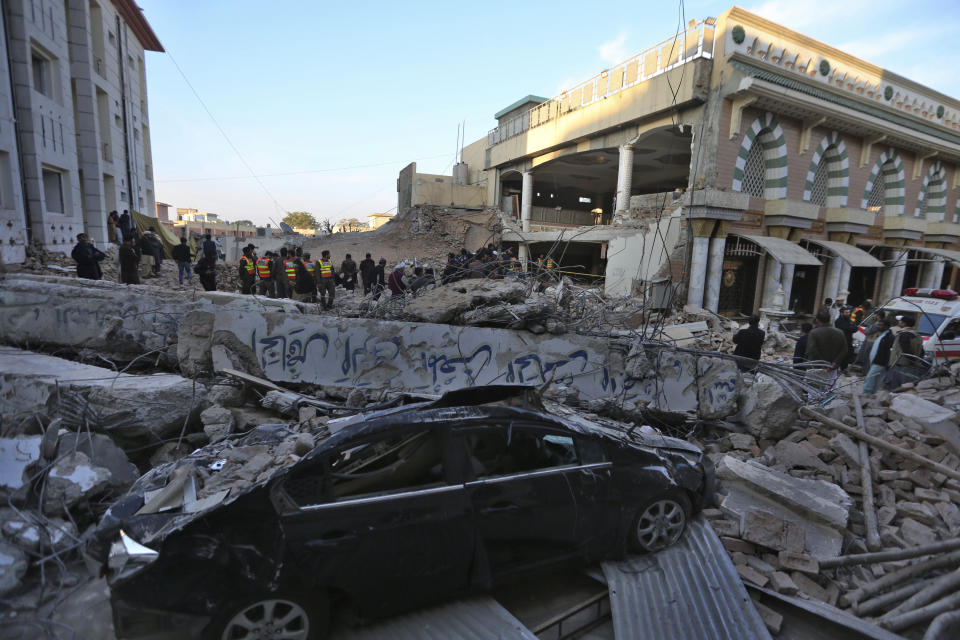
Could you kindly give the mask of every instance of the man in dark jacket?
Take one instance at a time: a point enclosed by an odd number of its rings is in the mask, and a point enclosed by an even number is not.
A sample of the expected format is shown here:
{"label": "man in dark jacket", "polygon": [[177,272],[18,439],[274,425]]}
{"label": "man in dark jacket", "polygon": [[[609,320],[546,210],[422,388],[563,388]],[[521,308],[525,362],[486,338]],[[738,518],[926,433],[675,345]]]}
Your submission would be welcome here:
{"label": "man in dark jacket", "polygon": [[886,375],[889,365],[891,349],[894,345],[895,335],[890,328],[889,320],[885,317],[880,317],[876,323],[878,333],[870,349],[869,358],[870,367],[865,378],[862,393],[871,395],[877,391]]}
{"label": "man in dark jacket", "polygon": [[77,264],[77,277],[95,280],[100,280],[102,276],[102,272],[99,263],[106,257],[104,253],[99,250],[90,243],[87,234],[81,233],[77,235],[78,244],[73,248],[71,255]]}
{"label": "man in dark jacket", "polygon": [[133,232],[134,226],[130,216],[128,210],[124,210],[123,214],[118,218],[122,236],[125,239],[129,237],[133,237]]}
{"label": "man in dark jacket", "polygon": [[152,270],[153,276],[159,276],[164,250],[162,244],[154,230],[148,229],[143,235],[141,242],[141,250],[143,254],[151,256],[153,260]]}
{"label": "man in dark jacket", "polygon": [[182,286],[185,274],[188,281],[192,280],[192,271],[191,269],[192,257],[189,245],[187,243],[187,238],[181,236],[180,242],[172,251],[172,257],[177,263],[179,284]]}
{"label": "man in dark jacket", "polygon": [[373,290],[376,297],[379,297],[384,290],[386,285],[386,277],[385,270],[387,262],[385,258],[381,257],[374,271],[374,275]]}
{"label": "man in dark jacket", "polygon": [[848,349],[847,340],[842,331],[832,326],[830,312],[827,308],[821,308],[816,315],[816,325],[809,335],[807,344],[806,357],[808,361],[824,361],[829,364],[821,368],[808,370],[807,375],[812,379],[818,379],[827,383],[831,389],[836,380],[839,368],[846,362],[848,355]]}
{"label": "man in dark jacket", "polygon": [[205,254],[195,266],[194,271],[196,272],[205,291],[213,291],[217,290],[216,279],[216,255],[211,255]]}
{"label": "man in dark jacket", "polygon": [[215,261],[218,255],[218,250],[216,242],[212,240],[212,234],[208,233],[204,235],[204,240],[201,247],[204,256],[211,256]]}
{"label": "man in dark jacket", "polygon": [[140,255],[135,251],[133,237],[126,237],[119,249],[120,277],[120,282],[124,284],[140,284],[139,270],[140,260]]}
{"label": "man in dark jacket", "polygon": [[357,275],[358,271],[356,262],[352,258],[351,254],[346,254],[345,259],[342,261],[340,273],[343,285],[347,291],[351,291],[355,290],[357,279]]}
{"label": "man in dark jacket", "polygon": [[[765,337],[765,332],[759,328],[759,324],[760,318],[754,314],[749,320],[748,327],[737,332],[733,337],[733,341],[736,346],[733,354],[756,361],[760,360],[762,347]],[[757,362],[748,362],[738,361],[737,366],[742,371],[748,371],[752,370],[757,366]]]}
{"label": "man in dark jacket", "polygon": [[796,365],[807,361],[806,352],[809,335],[813,327],[812,323],[804,322],[801,326],[801,336],[797,341],[795,348],[793,359],[793,364]]}
{"label": "man in dark jacket", "polygon": [[376,264],[372,259],[371,254],[367,252],[365,259],[359,263],[359,270],[363,288],[364,295],[368,295],[372,290],[375,279]]}
{"label": "man in dark jacket", "polygon": [[310,271],[304,263],[303,258],[295,258],[296,270],[296,278],[294,288],[293,299],[305,302],[316,302],[317,285],[314,274]]}
{"label": "man in dark jacket", "polygon": [[847,342],[847,356],[840,368],[845,371],[847,367],[852,361],[854,356],[853,343],[853,336],[857,330],[857,326],[851,319],[851,314],[852,308],[845,306],[840,309],[840,314],[834,322],[834,326],[844,334]]}

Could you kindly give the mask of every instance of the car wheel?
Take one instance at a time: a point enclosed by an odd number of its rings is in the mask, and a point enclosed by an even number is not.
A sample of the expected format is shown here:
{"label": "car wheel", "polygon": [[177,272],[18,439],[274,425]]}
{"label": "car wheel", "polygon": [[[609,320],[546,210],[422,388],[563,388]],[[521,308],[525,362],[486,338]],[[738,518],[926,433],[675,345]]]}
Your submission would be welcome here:
{"label": "car wheel", "polygon": [[684,531],[692,509],[689,498],[684,494],[677,492],[670,492],[654,498],[639,509],[631,533],[631,542],[636,549],[645,552],[654,552],[668,547],[676,542]]}
{"label": "car wheel", "polygon": [[214,638],[221,640],[254,640],[264,638],[282,638],[292,640],[317,640],[325,636],[328,616],[327,601],[286,594],[269,594],[246,602],[229,610],[225,615],[221,616],[214,628]]}

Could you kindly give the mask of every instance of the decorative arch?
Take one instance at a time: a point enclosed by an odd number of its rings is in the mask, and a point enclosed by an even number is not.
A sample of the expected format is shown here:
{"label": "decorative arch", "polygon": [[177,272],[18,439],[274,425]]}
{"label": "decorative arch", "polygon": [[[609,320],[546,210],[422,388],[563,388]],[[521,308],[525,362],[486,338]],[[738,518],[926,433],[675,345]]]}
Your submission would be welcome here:
{"label": "decorative arch", "polygon": [[945,218],[946,206],[946,173],[940,161],[934,161],[924,177],[914,213],[914,217],[925,217],[932,222],[943,222]]}
{"label": "decorative arch", "polygon": [[849,160],[845,145],[838,132],[834,131],[824,136],[813,154],[808,170],[803,199],[811,202],[813,188],[816,174],[821,162],[827,163],[826,207],[846,207],[848,199],[849,179]]}
{"label": "decorative arch", "polygon": [[889,149],[881,154],[872,169],[868,179],[861,203],[861,209],[867,210],[868,206],[868,201],[875,182],[882,172],[885,188],[883,213],[891,215],[903,215],[905,200],[905,174],[900,156],[895,150]]}
{"label": "decorative arch", "polygon": [[765,170],[764,197],[769,200],[782,199],[786,198],[787,178],[787,148],[782,128],[776,117],[768,112],[759,116],[751,125],[744,136],[739,150],[734,172],[733,190],[742,192],[746,162],[753,144],[758,141],[762,144]]}

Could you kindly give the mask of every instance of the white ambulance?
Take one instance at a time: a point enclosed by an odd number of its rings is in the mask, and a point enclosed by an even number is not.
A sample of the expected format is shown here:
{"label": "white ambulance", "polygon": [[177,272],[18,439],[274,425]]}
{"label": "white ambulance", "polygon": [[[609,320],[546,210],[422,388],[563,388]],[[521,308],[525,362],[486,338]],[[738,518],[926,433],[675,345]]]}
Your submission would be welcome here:
{"label": "white ambulance", "polygon": [[853,337],[855,350],[858,350],[864,341],[866,332],[876,321],[879,312],[883,312],[893,323],[896,316],[907,315],[916,319],[916,332],[923,338],[925,357],[930,360],[941,361],[951,359],[960,359],[960,294],[953,290],[908,288],[903,290],[901,297],[892,299],[863,320]]}

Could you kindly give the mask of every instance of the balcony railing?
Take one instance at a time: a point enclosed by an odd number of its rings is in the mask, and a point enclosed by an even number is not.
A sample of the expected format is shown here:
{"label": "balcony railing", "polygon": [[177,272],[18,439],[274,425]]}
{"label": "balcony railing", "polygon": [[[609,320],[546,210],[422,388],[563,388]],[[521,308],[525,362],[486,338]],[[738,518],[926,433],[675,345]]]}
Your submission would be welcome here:
{"label": "balcony railing", "polygon": [[713,58],[715,21],[708,19],[630,58],[624,62],[597,75],[552,99],[504,122],[488,132],[488,146],[492,146],[569,113],[600,101],[609,96],[639,84],[698,58]]}

